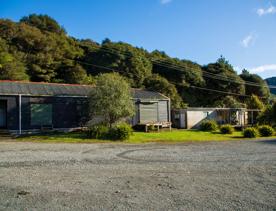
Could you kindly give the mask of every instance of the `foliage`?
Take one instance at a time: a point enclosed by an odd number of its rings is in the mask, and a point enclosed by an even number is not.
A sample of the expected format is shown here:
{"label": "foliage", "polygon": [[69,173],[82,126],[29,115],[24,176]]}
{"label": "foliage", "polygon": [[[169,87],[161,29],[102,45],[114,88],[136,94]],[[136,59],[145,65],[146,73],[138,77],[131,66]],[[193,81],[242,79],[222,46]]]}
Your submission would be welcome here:
{"label": "foliage", "polygon": [[111,128],[110,127],[109,136],[110,139],[119,140],[128,140],[130,137],[133,131],[132,132],[132,128],[129,124],[125,123],[121,123]]}
{"label": "foliage", "polygon": [[[170,97],[172,101],[172,107],[177,108],[185,106],[183,102],[193,106],[243,107],[244,97],[232,97],[205,89],[211,89],[240,94],[254,95],[262,97],[264,103],[268,103],[269,91],[265,83],[259,75],[251,74],[245,70],[239,77],[233,68],[225,58],[221,57],[214,63],[202,66],[192,61],[169,57],[165,52],[156,50],[152,52],[121,42],[114,42],[107,38],[100,44],[88,39],[82,40],[78,40],[66,34],[65,29],[55,20],[47,15],[39,14],[33,14],[24,17],[18,22],[5,19],[0,19],[0,67],[1,79],[38,81],[68,83],[89,84],[94,84],[94,76],[105,73],[116,72],[123,76],[130,84],[131,87],[146,88],[158,91]],[[254,86],[249,83],[255,83],[260,86]]]}
{"label": "foliage", "polygon": [[119,43],[108,41],[110,42],[105,42],[98,48],[90,49],[88,55],[91,55],[83,58],[83,62],[95,64],[94,66],[87,66],[89,73],[93,74],[97,74],[105,72],[111,72],[115,71],[126,77],[126,78],[130,83],[132,87],[141,87],[144,81],[144,79],[151,75],[152,66],[150,61],[145,57],[145,52],[128,44],[121,42],[117,42]]}
{"label": "foliage", "polygon": [[109,125],[110,128],[114,123],[120,120],[134,115],[134,104],[131,98],[131,91],[128,83],[124,79],[124,78],[117,73],[107,73],[99,76],[96,80],[96,84],[95,88],[91,91],[89,99],[90,105],[90,114],[92,119],[100,116],[104,118],[104,123]]}
{"label": "foliage", "polygon": [[263,137],[268,137],[273,135],[274,134],[274,130],[271,126],[267,125],[263,125],[258,127],[259,134]]}
{"label": "foliage", "polygon": [[265,124],[272,125],[276,125],[276,101],[273,101],[275,102],[271,105],[266,106],[266,108],[258,115],[257,119],[259,124]]}
{"label": "foliage", "polygon": [[4,40],[0,38],[0,79],[3,80],[28,80],[29,78],[27,74],[26,73],[26,69],[23,63],[16,59],[13,55],[9,53],[8,46]]}
{"label": "foliage", "polygon": [[164,78],[157,74],[153,74],[145,80],[144,84],[147,89],[150,90],[159,92],[163,94],[171,99],[172,107],[173,108],[179,108],[181,107],[183,103],[181,98],[178,94],[177,90],[173,84],[169,83],[167,79]]}
{"label": "foliage", "polygon": [[41,30],[58,33],[65,33],[65,30],[52,18],[47,15],[43,15],[31,14],[31,15],[21,18],[20,22],[22,22],[32,26],[36,27]]}
{"label": "foliage", "polygon": [[77,64],[76,66],[70,67],[64,70],[62,74],[64,75],[60,78],[64,80],[64,82],[65,82],[73,84],[94,84],[94,81],[92,76],[87,74],[85,70],[81,65]]}
{"label": "foliage", "polygon": [[[241,75],[240,76],[243,80],[247,82],[245,86],[245,94],[248,95],[255,95],[259,97],[262,97],[266,99],[269,97],[270,93],[266,82],[259,76],[255,74],[250,74],[247,70],[243,70]],[[252,85],[249,83],[253,83],[257,85]]]}
{"label": "foliage", "polygon": [[258,132],[256,128],[250,127],[243,130],[243,136],[246,138],[254,138],[258,136]]}
{"label": "foliage", "polygon": [[175,85],[177,89],[179,94],[182,98],[184,102],[186,102],[190,105],[194,106],[202,104],[202,96],[201,92],[197,89],[193,89],[190,87],[191,85],[196,86],[204,86],[205,82],[202,76],[202,71],[200,65],[190,61],[186,60],[181,60],[176,58],[172,58],[168,56],[165,52],[161,52],[156,50],[148,54],[148,58],[152,61],[153,68],[153,72],[160,75],[168,80],[171,84]]}
{"label": "foliage", "polygon": [[244,108],[245,106],[246,105],[238,101],[235,97],[231,96],[226,96],[221,100],[219,100],[215,101],[214,105],[215,107],[228,108]]}
{"label": "foliage", "polygon": [[207,120],[203,121],[200,125],[200,130],[203,131],[216,131],[218,127],[217,123],[213,120]]}
{"label": "foliage", "polygon": [[132,133],[132,129],[130,125],[126,123],[121,123],[116,125],[112,127],[111,128],[101,123],[100,124],[96,124],[89,126],[86,132],[88,138],[98,139],[102,139],[121,140],[128,140]]}
{"label": "foliage", "polygon": [[90,125],[87,130],[86,132],[88,137],[89,138],[100,139],[104,139],[108,138],[109,133],[109,129],[106,125],[100,124],[96,124],[94,125]]}
{"label": "foliage", "polygon": [[253,94],[247,102],[247,107],[250,109],[256,109],[263,110],[265,107],[263,103],[258,97],[259,96],[254,95]]}
{"label": "foliage", "polygon": [[[243,95],[245,94],[245,87],[244,82],[237,74],[229,63],[229,62],[225,60],[226,59],[222,57],[218,59],[216,63],[212,63],[207,65],[203,67],[203,72],[204,70],[206,74],[205,74],[204,78],[206,82],[206,87],[209,89],[213,89],[218,90],[224,92],[229,92],[238,94]],[[206,91],[205,94],[208,95],[208,99],[207,103],[211,106],[213,106],[215,101],[223,100],[226,94],[222,93],[215,93]],[[218,79],[223,78],[227,80],[218,80]],[[231,81],[228,81],[230,77]]]}
{"label": "foliage", "polygon": [[223,134],[232,134],[234,131],[234,129],[232,125],[226,124],[227,125],[222,125],[220,128],[220,132]]}

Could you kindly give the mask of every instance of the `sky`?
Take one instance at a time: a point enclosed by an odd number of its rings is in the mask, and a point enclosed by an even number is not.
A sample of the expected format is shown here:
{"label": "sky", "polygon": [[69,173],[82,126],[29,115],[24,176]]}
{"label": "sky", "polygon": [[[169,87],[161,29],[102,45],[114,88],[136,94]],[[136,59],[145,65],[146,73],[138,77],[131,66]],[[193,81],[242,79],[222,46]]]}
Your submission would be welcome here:
{"label": "sky", "polygon": [[23,0],[0,0],[0,18],[5,18],[17,21],[24,16],[34,13],[41,14],[47,14],[57,20],[66,30],[69,35],[81,39],[89,38],[99,43],[106,38],[116,41],[121,41],[129,43],[135,46],[142,47],[150,51],[157,49],[165,52],[170,56],[182,59],[188,59],[203,65],[216,61],[222,55],[231,63],[238,73],[245,68],[251,72],[256,73],[264,78],[276,76],[276,0]]}

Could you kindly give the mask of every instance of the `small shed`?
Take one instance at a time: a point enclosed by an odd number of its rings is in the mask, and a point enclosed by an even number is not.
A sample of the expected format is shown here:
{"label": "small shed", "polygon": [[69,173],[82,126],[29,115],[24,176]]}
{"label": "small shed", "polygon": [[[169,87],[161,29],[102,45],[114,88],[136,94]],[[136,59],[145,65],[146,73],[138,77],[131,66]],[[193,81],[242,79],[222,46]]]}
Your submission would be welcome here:
{"label": "small shed", "polygon": [[[15,133],[19,133],[48,128],[64,130],[69,130],[75,128],[82,127],[88,120],[88,97],[91,90],[96,87],[85,85],[62,84],[48,83],[27,82],[17,81],[0,81],[0,128],[8,130]],[[132,125],[154,123],[170,123],[170,99],[167,97],[157,92],[138,89],[132,89],[132,98],[135,105],[136,111],[135,115],[129,121]]]}
{"label": "small shed", "polygon": [[172,121],[173,127],[187,129],[197,129],[199,128],[201,123],[206,120],[212,120],[216,121],[219,125],[226,124],[231,124],[234,126],[239,127],[243,127],[249,124],[250,124],[251,118],[249,120],[248,110],[244,108],[193,108],[189,107],[191,108],[182,109],[178,109],[172,110]]}

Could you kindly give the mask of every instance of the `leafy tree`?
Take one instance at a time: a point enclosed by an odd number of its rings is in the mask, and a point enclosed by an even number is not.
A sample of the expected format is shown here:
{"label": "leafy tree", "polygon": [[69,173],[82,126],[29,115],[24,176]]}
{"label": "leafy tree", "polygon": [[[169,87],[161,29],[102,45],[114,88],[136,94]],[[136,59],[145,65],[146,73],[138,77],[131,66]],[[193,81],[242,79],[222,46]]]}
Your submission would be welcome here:
{"label": "leafy tree", "polygon": [[150,90],[159,92],[167,96],[171,99],[172,107],[173,108],[179,108],[183,106],[183,103],[181,97],[178,95],[177,90],[174,85],[168,82],[168,80],[162,77],[157,74],[153,74],[145,80],[144,84],[147,89]]}
{"label": "leafy tree", "polygon": [[[237,94],[244,95],[245,94],[245,90],[244,81],[240,78],[226,59],[222,57],[220,57],[217,61],[216,63],[211,63],[206,66],[202,67],[205,72],[204,76],[206,83],[206,88],[211,89],[217,90],[225,92],[229,92]],[[208,95],[208,101],[206,98],[206,103],[210,105],[212,105],[215,101],[222,100],[225,96],[225,94],[216,93],[212,92],[207,92],[206,90],[205,94]]]}
{"label": "leafy tree", "polygon": [[258,123],[261,124],[267,124],[273,126],[275,126],[276,124],[276,101],[273,101],[275,102],[271,105],[266,106],[266,107],[257,118],[258,119]]}
{"label": "leafy tree", "polygon": [[227,96],[225,97],[221,100],[216,101],[214,104],[215,107],[230,108],[244,108],[245,106],[246,105],[238,101],[235,97],[231,96]]}
{"label": "leafy tree", "polygon": [[95,51],[90,52],[90,55],[86,57],[81,60],[92,65],[85,66],[88,70],[88,72],[94,75],[105,72],[111,72],[115,71],[126,77],[130,83],[132,87],[141,87],[144,81],[144,79],[151,75],[151,71],[152,67],[151,63],[146,57],[144,51],[143,51],[128,44],[121,42],[116,43],[108,41],[110,42],[105,42],[102,46]]}
{"label": "leafy tree", "polygon": [[[255,74],[250,74],[247,70],[243,69],[242,74],[239,76],[246,82],[245,87],[245,93],[248,95],[256,95],[260,97],[264,98],[264,101],[269,98],[270,92],[266,82],[259,76]],[[249,83],[253,83],[252,85]]]}
{"label": "leafy tree", "polygon": [[262,101],[257,97],[259,96],[254,95],[253,94],[247,102],[247,107],[250,109],[257,109],[262,110],[266,107],[265,106]]}
{"label": "leafy tree", "polygon": [[55,20],[47,15],[43,15],[31,14],[31,15],[21,18],[20,22],[22,22],[35,27],[43,31],[47,31],[57,33],[65,33],[65,32],[64,28],[59,25],[56,20]]}
{"label": "leafy tree", "polygon": [[85,70],[82,66],[78,65],[71,67],[65,69],[62,75],[60,75],[60,80],[62,80],[66,83],[77,84],[93,84],[94,82],[94,81],[91,75],[87,75],[86,71]]}
{"label": "leafy tree", "polygon": [[168,56],[165,52],[155,50],[151,53],[147,55],[152,62],[153,66],[153,73],[156,73],[167,79],[171,83],[175,85],[184,102],[186,102],[190,105],[193,106],[199,105],[202,100],[202,95],[200,91],[195,89],[190,88],[191,85],[196,86],[204,86],[205,82],[202,76],[201,66],[193,62],[186,60],[181,60],[176,58],[172,58]]}
{"label": "leafy tree", "polygon": [[111,129],[113,124],[124,118],[130,117],[130,116],[134,115],[134,104],[131,98],[131,91],[129,85],[124,78],[117,73],[106,73],[108,74],[103,74],[98,77],[96,81],[96,87],[92,90],[89,98],[90,106],[90,112],[92,119],[98,116],[103,117],[104,123],[108,124]]}
{"label": "leafy tree", "polygon": [[32,81],[54,81],[56,76],[60,75],[59,72],[66,68],[74,66],[75,61],[73,61],[83,55],[83,51],[79,47],[77,41],[71,38],[64,34],[60,34],[53,32],[48,32],[42,31],[38,28],[34,26],[27,24],[23,21],[19,23],[15,23],[8,20],[0,20],[0,37],[4,39],[9,45],[12,52],[18,54],[21,62],[25,63],[26,68],[29,75]]}
{"label": "leafy tree", "polygon": [[3,80],[28,80],[29,78],[25,71],[26,71],[26,69],[23,63],[22,63],[18,60],[11,54],[8,51],[8,47],[3,39],[0,38],[0,79]]}

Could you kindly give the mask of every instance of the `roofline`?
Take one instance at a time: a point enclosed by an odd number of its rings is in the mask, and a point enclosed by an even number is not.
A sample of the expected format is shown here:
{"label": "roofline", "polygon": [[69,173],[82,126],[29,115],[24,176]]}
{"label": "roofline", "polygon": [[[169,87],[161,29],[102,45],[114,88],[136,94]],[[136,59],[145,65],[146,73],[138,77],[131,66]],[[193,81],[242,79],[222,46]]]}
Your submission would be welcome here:
{"label": "roofline", "polygon": [[[6,94],[0,93],[0,96],[14,96],[31,97],[54,97],[67,98],[65,97],[72,98],[87,98],[90,96],[84,95],[40,95],[36,94],[38,95],[26,94]],[[167,101],[170,99],[159,99],[143,98],[142,102],[143,101],[144,102],[161,101]],[[132,100],[141,100],[141,98],[137,98],[131,97]]]}
{"label": "roofline", "polygon": [[0,80],[0,84],[2,82],[20,83],[29,84],[40,84],[44,85],[42,84],[48,85],[46,84],[53,85],[68,86],[80,86],[91,87],[95,87],[94,85],[78,84],[72,84],[60,83],[44,82],[37,82],[21,80]]}
{"label": "roofline", "polygon": [[[77,86],[88,87],[92,87],[90,88],[96,87],[95,85],[91,85],[77,84],[73,84],[59,83],[43,82],[37,82],[17,80],[0,80],[0,84],[2,82],[16,83],[31,84],[53,85],[66,86]],[[159,92],[155,91],[148,90],[140,88],[131,88],[131,90],[138,90],[154,92],[159,94],[163,97],[167,99],[165,100],[170,100],[170,98]],[[41,96],[56,96],[54,95],[38,95]],[[9,94],[12,95],[19,95],[17,94]],[[24,95],[29,95],[27,94],[21,94]],[[1,94],[0,92],[1,95],[5,95],[6,94]],[[34,96],[36,95],[31,95]]]}

